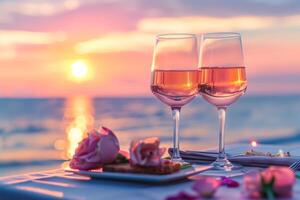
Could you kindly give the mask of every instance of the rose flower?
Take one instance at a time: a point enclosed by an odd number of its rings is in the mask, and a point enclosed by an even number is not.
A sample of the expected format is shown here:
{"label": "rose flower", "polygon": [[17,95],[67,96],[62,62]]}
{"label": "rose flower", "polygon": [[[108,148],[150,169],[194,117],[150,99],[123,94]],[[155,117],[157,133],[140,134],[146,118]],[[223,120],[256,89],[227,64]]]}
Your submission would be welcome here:
{"label": "rose flower", "polygon": [[104,164],[108,164],[114,161],[120,149],[119,142],[117,138],[112,131],[107,128],[103,127],[99,131],[93,130],[89,132],[87,137],[80,142],[70,163],[70,167],[74,169],[86,170],[98,168],[104,165]]}
{"label": "rose flower", "polygon": [[287,198],[292,196],[292,192],[293,186],[295,182],[295,176],[293,171],[287,167],[276,167],[272,166],[262,172],[256,172],[250,173],[244,177],[244,190],[247,196],[251,198],[260,198],[271,195],[271,196]]}
{"label": "rose flower", "polygon": [[162,160],[161,158],[164,153],[166,149],[164,148],[159,148],[160,140],[156,137],[150,137],[152,138],[147,138],[143,140],[138,140],[132,141],[130,147],[130,164],[134,166],[144,166],[148,167],[153,166],[157,166],[161,165]]}
{"label": "rose flower", "polygon": [[275,196],[282,197],[290,197],[292,196],[292,192],[293,186],[295,182],[295,176],[293,171],[287,167],[269,167],[269,168],[261,173],[262,178],[265,183],[271,183],[273,178],[274,180],[274,182],[272,186]]}

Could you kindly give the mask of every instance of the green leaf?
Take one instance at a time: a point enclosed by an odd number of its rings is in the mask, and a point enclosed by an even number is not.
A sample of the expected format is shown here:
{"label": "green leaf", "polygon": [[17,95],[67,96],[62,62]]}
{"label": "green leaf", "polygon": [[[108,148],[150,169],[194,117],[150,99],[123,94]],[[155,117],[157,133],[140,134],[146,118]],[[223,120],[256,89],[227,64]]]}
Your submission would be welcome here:
{"label": "green leaf", "polygon": [[183,170],[183,169],[187,169],[193,166],[190,164],[184,164],[182,165],[181,165],[180,169]]}
{"label": "green leaf", "polygon": [[124,163],[129,163],[129,159],[128,159],[123,155],[119,153],[118,153],[115,160],[115,163],[119,164]]}

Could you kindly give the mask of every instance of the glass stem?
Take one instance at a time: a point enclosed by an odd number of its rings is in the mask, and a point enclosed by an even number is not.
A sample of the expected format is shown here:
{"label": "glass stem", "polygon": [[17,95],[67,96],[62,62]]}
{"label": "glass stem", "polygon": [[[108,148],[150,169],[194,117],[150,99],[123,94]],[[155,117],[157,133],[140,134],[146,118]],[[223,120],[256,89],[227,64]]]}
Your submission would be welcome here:
{"label": "glass stem", "polygon": [[172,159],[173,161],[180,160],[181,160],[181,158],[179,150],[179,130],[180,112],[181,107],[172,107],[172,116],[174,124],[173,127],[173,148]]}
{"label": "glass stem", "polygon": [[219,150],[218,159],[225,159],[226,161],[225,147],[225,128],[226,112],[226,107],[220,107],[218,108],[219,122]]}

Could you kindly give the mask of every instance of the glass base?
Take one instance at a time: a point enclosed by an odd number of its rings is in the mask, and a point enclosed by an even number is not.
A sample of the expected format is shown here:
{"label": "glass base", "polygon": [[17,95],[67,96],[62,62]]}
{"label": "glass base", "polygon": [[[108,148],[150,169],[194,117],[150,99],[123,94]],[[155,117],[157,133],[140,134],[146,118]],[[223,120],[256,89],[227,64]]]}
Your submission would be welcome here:
{"label": "glass base", "polygon": [[232,164],[228,159],[224,158],[219,158],[211,164],[214,168],[214,169],[226,171],[229,171],[241,169],[243,167],[240,165]]}

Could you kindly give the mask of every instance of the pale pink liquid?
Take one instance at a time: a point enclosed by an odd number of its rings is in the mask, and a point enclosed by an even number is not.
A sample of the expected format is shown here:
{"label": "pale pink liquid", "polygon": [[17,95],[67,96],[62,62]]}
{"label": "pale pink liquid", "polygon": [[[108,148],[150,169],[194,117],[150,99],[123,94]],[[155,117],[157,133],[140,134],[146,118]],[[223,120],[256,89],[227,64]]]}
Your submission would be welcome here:
{"label": "pale pink liquid", "polygon": [[181,107],[189,102],[197,95],[199,82],[200,72],[199,70],[154,70],[152,73],[152,78],[151,89],[155,96],[163,102],[168,105],[172,107]]}
{"label": "pale pink liquid", "polygon": [[201,70],[202,74],[200,80],[200,91],[204,99],[210,103],[218,107],[225,107],[231,104],[236,101],[239,97],[245,93],[247,86],[245,67],[202,67]]}

